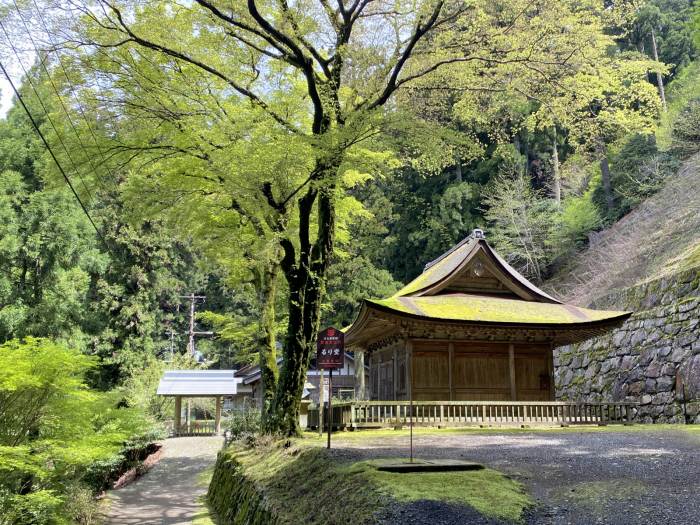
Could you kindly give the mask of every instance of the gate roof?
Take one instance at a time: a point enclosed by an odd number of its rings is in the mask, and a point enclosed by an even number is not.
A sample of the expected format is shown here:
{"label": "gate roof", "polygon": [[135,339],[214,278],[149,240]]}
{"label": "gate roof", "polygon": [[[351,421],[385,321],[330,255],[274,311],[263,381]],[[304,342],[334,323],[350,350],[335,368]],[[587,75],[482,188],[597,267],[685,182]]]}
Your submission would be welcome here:
{"label": "gate roof", "polygon": [[172,371],[165,371],[160,381],[157,392],[158,395],[169,396],[181,395],[186,396],[221,396],[235,395],[237,391],[237,383],[241,383],[241,378],[234,377],[235,370],[176,370]]}

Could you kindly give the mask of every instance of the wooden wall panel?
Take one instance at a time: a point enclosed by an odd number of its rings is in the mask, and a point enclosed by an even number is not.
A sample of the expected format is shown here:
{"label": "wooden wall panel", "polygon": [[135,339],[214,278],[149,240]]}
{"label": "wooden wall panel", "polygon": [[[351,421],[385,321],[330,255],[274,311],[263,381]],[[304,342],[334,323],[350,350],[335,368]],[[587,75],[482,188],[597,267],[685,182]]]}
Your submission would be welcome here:
{"label": "wooden wall panel", "polygon": [[476,390],[464,389],[455,391],[455,400],[460,401],[510,401],[510,393],[509,389]]}
{"label": "wooden wall panel", "polygon": [[552,388],[548,365],[549,355],[551,351],[547,346],[537,345],[516,345],[515,350],[515,373],[516,379],[517,399],[521,401],[543,401],[551,399],[551,388]]}
{"label": "wooden wall panel", "polygon": [[413,350],[413,385],[415,389],[448,388],[449,378],[448,351],[434,351],[426,352]]}
{"label": "wooden wall panel", "polygon": [[389,361],[387,362],[382,362],[379,366],[379,400],[394,400],[393,363]]}
{"label": "wooden wall panel", "polygon": [[[414,345],[412,365],[413,379],[413,398],[416,400],[426,401],[437,400],[445,400],[449,399],[449,365],[448,358],[449,354],[446,349],[446,345],[434,345],[425,351],[427,344]],[[423,349],[417,351],[416,346]]]}
{"label": "wooden wall panel", "polygon": [[[446,341],[419,341],[411,341],[413,356],[410,367],[406,363],[403,344],[394,355],[394,349],[386,349],[372,356],[372,398],[383,400],[393,400],[396,392],[397,399],[408,399],[409,385],[404,376],[412,369],[413,398],[418,401],[468,400],[485,401],[512,400],[509,353],[508,344],[494,343],[455,341],[451,344]],[[523,401],[551,400],[552,389],[549,365],[552,350],[546,345],[516,344],[514,346],[514,367],[516,399]],[[450,390],[450,345],[453,349],[452,376],[452,394]]]}

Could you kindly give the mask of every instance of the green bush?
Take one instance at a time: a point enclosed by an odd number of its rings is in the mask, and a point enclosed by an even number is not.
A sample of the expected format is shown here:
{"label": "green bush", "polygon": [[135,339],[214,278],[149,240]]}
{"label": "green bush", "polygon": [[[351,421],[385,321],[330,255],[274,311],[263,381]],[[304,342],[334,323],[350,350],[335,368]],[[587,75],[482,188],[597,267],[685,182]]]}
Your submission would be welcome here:
{"label": "green bush", "polygon": [[613,152],[609,157],[612,190],[614,199],[614,210],[608,211],[602,185],[598,184],[593,193],[593,201],[598,207],[600,213],[607,221],[615,221],[630,211],[646,198],[658,191],[666,178],[678,169],[679,162],[674,154],[659,150],[655,136],[651,134],[635,134],[626,140],[617,151]]}
{"label": "green bush", "polygon": [[577,249],[584,245],[587,240],[589,232],[598,230],[602,226],[603,222],[597,208],[592,199],[592,192],[590,191],[581,196],[573,196],[564,200],[557,230],[555,232],[555,237],[559,253],[567,253]]}
{"label": "green bush", "polygon": [[101,392],[87,388],[85,374],[95,365],[95,361],[76,350],[42,339],[27,338],[0,344],[0,413],[5,414],[0,430],[0,525],[94,523],[94,511],[90,501],[94,492],[104,488],[111,478],[130,462],[141,459],[154,435],[147,420],[138,409],[121,407],[121,392]]}
{"label": "green bush", "polygon": [[688,157],[700,151],[700,99],[695,99],[690,101],[680,113],[674,124],[672,131],[672,150],[675,155],[683,159]]}
{"label": "green bush", "polygon": [[0,488],[0,525],[60,525],[70,523],[63,511],[63,500],[51,490],[39,490],[25,494],[12,494]]}
{"label": "green bush", "polygon": [[231,437],[231,439],[236,440],[242,439],[249,435],[253,435],[259,433],[261,429],[261,411],[256,408],[249,408],[242,410],[233,412],[227,423],[227,427]]}
{"label": "green bush", "polygon": [[67,488],[66,492],[65,509],[72,521],[79,525],[95,525],[100,522],[100,509],[98,504],[91,489],[81,484],[73,484]]}

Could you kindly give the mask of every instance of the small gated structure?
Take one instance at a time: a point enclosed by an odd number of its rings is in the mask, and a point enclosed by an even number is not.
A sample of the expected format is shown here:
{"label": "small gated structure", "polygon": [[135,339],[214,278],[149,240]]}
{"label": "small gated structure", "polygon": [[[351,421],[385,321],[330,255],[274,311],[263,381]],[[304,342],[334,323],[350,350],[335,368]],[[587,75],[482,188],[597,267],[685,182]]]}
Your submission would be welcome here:
{"label": "small gated structure", "polygon": [[[165,371],[158,387],[157,395],[173,397],[175,401],[174,414],[174,421],[169,430],[171,435],[176,436],[209,435],[221,433],[222,398],[234,396],[237,392],[237,385],[242,379],[236,378],[234,370],[174,370]],[[189,398],[211,397],[215,399],[215,420],[191,420],[190,415],[190,409]],[[183,423],[183,414],[182,401],[183,397],[186,401],[185,420]]]}
{"label": "small gated structure", "polygon": [[[413,422],[413,426],[432,427],[503,426],[538,425],[583,425],[632,424],[637,403],[629,402],[603,402],[599,403],[555,401],[417,401],[412,404],[408,401],[352,401],[333,405],[333,427],[339,429],[352,429],[406,426]],[[310,407],[308,415],[308,428],[318,428],[319,407]]]}

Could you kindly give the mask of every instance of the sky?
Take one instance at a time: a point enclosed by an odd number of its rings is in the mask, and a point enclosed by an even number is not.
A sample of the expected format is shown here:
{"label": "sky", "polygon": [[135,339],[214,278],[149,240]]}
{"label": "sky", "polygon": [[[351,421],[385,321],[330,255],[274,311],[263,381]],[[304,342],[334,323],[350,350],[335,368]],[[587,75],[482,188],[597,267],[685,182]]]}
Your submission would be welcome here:
{"label": "sky", "polygon": [[10,85],[6,78],[2,77],[0,80],[0,118],[4,118],[11,106],[12,100],[12,90]]}

